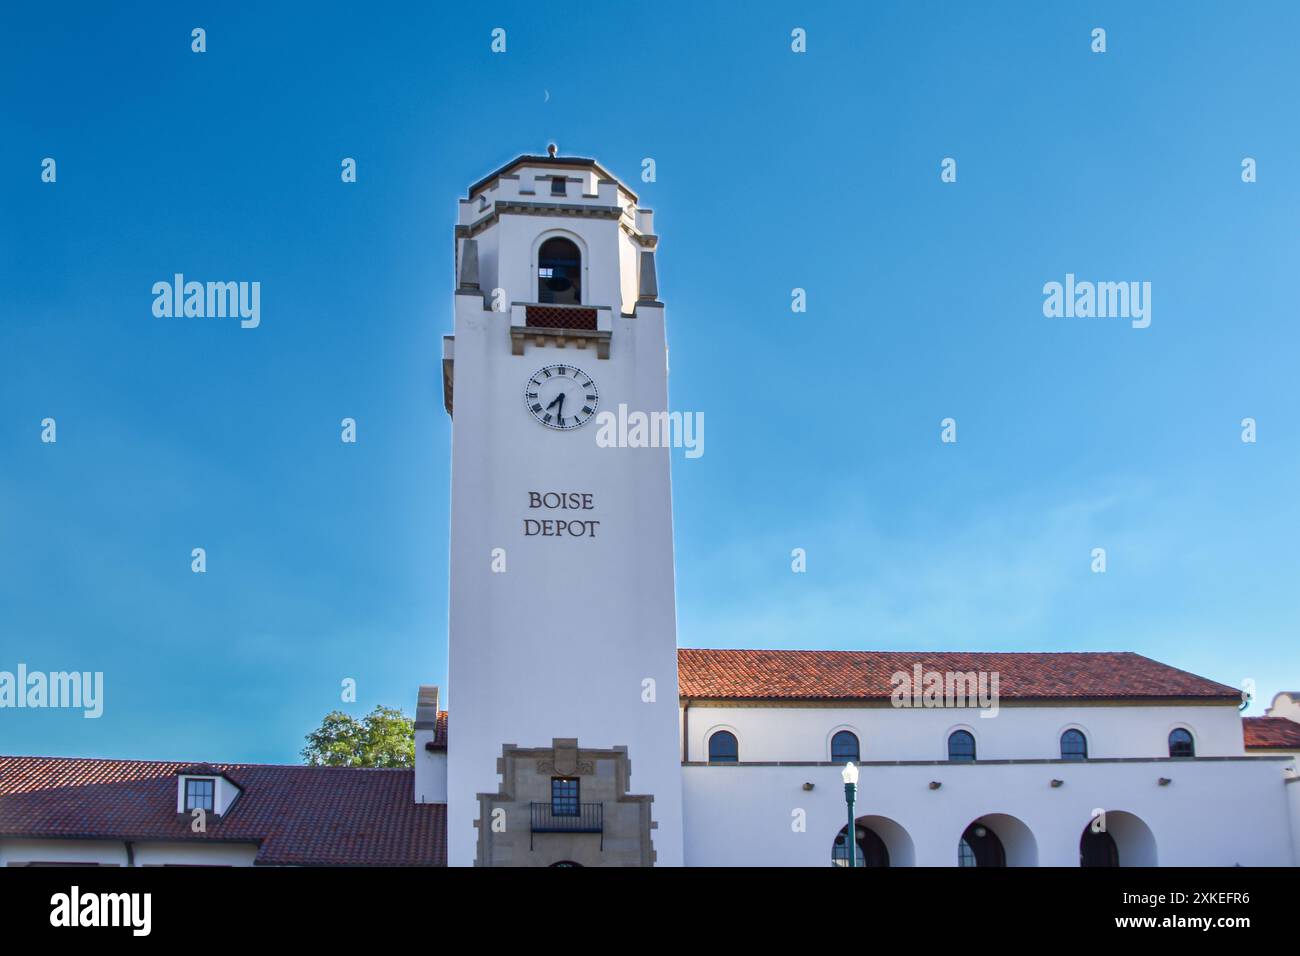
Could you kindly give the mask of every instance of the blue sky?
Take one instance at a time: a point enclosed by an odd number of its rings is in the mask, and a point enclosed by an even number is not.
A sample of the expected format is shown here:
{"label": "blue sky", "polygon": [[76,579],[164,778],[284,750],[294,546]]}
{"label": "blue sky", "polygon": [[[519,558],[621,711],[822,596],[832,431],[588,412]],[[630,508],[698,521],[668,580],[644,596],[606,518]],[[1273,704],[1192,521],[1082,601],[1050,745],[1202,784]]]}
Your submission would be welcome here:
{"label": "blue sky", "polygon": [[[357,715],[382,702],[412,711],[418,683],[445,684],[449,422],[441,405],[439,338],[450,329],[452,223],[464,187],[515,155],[558,143],[563,153],[594,156],[633,185],[656,214],[661,298],[668,304],[672,407],[706,414],[706,455],[674,458],[679,637],[682,646],[1137,651],[1230,684],[1254,677],[1262,699],[1300,686],[1296,541],[1300,534],[1295,298],[1300,196],[1291,167],[1300,151],[1294,4],[1180,4],[1177,16],[1123,4],[728,4],[574,5],[572,14],[530,4],[270,7],[181,4],[7,6],[0,27],[0,669],[103,670],[106,714],[0,710],[0,752],[295,762],[305,733],[338,704],[341,678],[358,680]],[[172,275],[262,282],[262,326],[153,318],[151,285]],[[1152,323],[1043,317],[1043,285],[1065,277],[1152,283]],[[355,447],[338,441],[344,416],[360,424]],[[208,573],[190,573],[190,549],[207,548]],[[340,183],[342,157],[357,158],[358,183]],[[940,419],[957,419],[957,444],[939,442]],[[808,30],[808,53],[791,53],[791,28]],[[939,182],[942,158],[958,160],[958,182]],[[58,444],[40,443],[44,417],[58,420]],[[1107,548],[1108,572],[1090,573],[1092,548]],[[507,53],[489,52],[492,28],[507,29]],[[807,289],[808,312],[791,313],[791,288]],[[1239,440],[1245,416],[1258,420],[1258,443]],[[207,29],[207,53],[189,51],[194,26]],[[794,547],[807,549],[808,573],[790,572]],[[1245,156],[1258,160],[1258,183],[1240,181]],[[638,181],[643,157],[656,159],[657,182]],[[1107,53],[1089,51],[1095,26],[1107,29]],[[45,156],[57,159],[57,183],[39,181]]]}

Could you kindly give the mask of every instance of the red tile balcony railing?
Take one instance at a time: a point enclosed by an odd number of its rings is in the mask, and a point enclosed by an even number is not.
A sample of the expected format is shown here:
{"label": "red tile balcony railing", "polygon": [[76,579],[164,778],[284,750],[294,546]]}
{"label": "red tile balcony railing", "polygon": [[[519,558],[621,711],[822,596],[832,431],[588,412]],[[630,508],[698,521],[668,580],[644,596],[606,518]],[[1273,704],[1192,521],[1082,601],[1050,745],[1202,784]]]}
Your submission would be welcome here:
{"label": "red tile balcony railing", "polygon": [[525,307],[527,328],[562,329],[597,331],[597,309],[575,306],[545,305],[529,305]]}

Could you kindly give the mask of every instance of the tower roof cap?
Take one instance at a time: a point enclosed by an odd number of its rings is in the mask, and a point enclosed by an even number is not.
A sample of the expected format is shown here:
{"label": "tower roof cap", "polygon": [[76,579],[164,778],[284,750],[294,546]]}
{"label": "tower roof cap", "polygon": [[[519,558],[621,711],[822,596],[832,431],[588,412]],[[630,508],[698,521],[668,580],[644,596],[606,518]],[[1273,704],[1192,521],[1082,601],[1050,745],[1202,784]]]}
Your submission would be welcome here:
{"label": "tower roof cap", "polygon": [[534,155],[522,154],[471,185],[468,190],[467,198],[471,199],[495,180],[510,173],[523,166],[535,166],[561,168],[582,168],[594,170],[603,178],[617,183],[635,202],[639,202],[637,195],[621,180],[593,158],[574,156],[562,156],[553,154],[547,155]]}

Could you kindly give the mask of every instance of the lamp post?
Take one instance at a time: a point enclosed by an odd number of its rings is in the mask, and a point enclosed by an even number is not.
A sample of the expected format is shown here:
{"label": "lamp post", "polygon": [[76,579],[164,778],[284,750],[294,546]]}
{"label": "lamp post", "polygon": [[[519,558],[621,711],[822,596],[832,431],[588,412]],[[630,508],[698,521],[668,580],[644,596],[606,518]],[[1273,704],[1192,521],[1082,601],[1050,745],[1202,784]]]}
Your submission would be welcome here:
{"label": "lamp post", "polygon": [[847,821],[846,838],[848,854],[848,866],[857,867],[856,840],[856,828],[854,811],[859,770],[852,762],[847,762],[841,774],[844,783],[845,797],[847,808]]}

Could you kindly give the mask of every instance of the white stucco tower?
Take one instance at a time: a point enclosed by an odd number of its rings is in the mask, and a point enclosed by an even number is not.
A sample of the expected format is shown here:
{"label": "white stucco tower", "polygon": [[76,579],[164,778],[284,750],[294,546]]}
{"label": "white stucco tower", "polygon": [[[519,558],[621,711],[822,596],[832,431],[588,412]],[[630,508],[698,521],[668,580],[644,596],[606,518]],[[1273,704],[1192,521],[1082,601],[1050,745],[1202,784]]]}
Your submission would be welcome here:
{"label": "white stucco tower", "polygon": [[[449,649],[448,847],[450,865],[472,865],[479,848],[480,794],[496,794],[503,785],[498,763],[505,747],[555,748],[554,775],[573,774],[580,788],[578,802],[601,791],[594,776],[618,761],[582,762],[561,738],[581,748],[627,749],[631,793],[652,796],[650,836],[657,865],[682,865],[682,833],[670,459],[666,448],[610,448],[596,443],[602,412],[667,410],[667,372],[664,306],[658,301],[652,216],[632,191],[592,159],[557,156],[521,156],[473,185],[458,206],[454,335],[444,338],[444,398],[452,420],[452,460]],[[523,852],[500,843],[496,855],[518,865],[537,864],[541,838],[530,848]],[[527,798],[519,794],[505,821],[516,832],[530,826]],[[605,806],[604,845],[616,847],[621,839],[611,806]],[[540,773],[543,762],[532,752],[529,765]]]}

